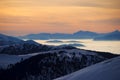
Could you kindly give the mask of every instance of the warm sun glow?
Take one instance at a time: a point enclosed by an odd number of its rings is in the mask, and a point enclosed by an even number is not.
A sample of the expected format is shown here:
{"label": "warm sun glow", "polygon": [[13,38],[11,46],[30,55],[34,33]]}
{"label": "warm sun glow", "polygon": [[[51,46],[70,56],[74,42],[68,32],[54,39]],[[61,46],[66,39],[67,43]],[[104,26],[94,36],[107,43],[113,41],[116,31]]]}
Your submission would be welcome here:
{"label": "warm sun glow", "polygon": [[118,3],[120,2],[119,0],[98,0],[100,1],[94,0],[86,0],[82,1],[78,0],[59,0],[61,1],[55,0],[45,0],[47,1],[39,0],[2,0],[0,3],[0,32],[3,33],[16,36],[23,35],[27,34],[34,33],[48,32],[53,33],[57,32],[62,33],[72,33],[76,31],[83,30],[85,30],[97,32],[108,32],[112,31],[116,29],[120,30],[120,7]]}

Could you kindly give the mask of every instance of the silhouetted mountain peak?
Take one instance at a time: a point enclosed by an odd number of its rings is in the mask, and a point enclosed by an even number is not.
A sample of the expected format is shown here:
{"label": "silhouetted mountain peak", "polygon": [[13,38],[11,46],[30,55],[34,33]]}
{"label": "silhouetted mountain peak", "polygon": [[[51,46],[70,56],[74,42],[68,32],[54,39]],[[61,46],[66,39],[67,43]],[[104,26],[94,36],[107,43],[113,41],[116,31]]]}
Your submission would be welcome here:
{"label": "silhouetted mountain peak", "polygon": [[[120,32],[119,30],[116,30],[112,32],[103,34],[102,32],[100,35],[100,33],[89,31],[85,31],[81,30],[72,34],[58,33],[52,33],[54,34],[48,33],[43,33],[35,34],[31,34],[24,36],[19,37],[19,38],[26,39],[92,39],[105,36],[108,35],[115,35],[119,36]],[[118,41],[118,38],[117,39]]]}
{"label": "silhouetted mountain peak", "polygon": [[120,31],[118,30],[116,30],[111,33],[120,33]]}
{"label": "silhouetted mountain peak", "polygon": [[120,31],[119,30],[115,30],[115,31],[108,33],[105,35],[98,37],[94,38],[94,40],[120,40]]}
{"label": "silhouetted mountain peak", "polygon": [[15,37],[9,36],[2,34],[0,34],[0,46],[6,45],[17,44],[24,42],[24,41]]}
{"label": "silhouetted mountain peak", "polygon": [[23,43],[25,43],[38,45],[42,45],[32,40],[28,40]]}
{"label": "silhouetted mountain peak", "polygon": [[81,30],[75,33],[73,34],[97,34],[97,33],[89,31],[83,31]]}

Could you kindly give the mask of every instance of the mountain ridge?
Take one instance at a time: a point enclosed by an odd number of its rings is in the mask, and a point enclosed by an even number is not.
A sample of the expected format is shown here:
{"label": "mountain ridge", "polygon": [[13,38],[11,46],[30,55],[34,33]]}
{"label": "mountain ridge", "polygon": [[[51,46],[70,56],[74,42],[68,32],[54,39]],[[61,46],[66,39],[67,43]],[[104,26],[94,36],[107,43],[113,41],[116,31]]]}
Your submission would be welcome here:
{"label": "mountain ridge", "polygon": [[94,40],[120,40],[120,31],[119,30],[115,30],[115,31],[108,33],[104,35],[102,35],[98,37],[94,38]]}
{"label": "mountain ridge", "polygon": [[0,46],[7,45],[16,44],[24,42],[23,40],[16,38],[18,37],[7,36],[9,35],[0,34]]}
{"label": "mountain ridge", "polygon": [[62,46],[64,45],[58,46],[46,45],[40,44],[32,40],[23,41],[23,40],[15,38],[15,37],[8,36],[6,35],[2,35],[1,33],[0,38],[0,44],[1,42],[0,47],[0,54],[3,54],[16,55],[28,54],[33,53],[40,52],[53,50],[66,49],[74,49],[76,48],[68,45],[66,45]]}
{"label": "mountain ridge", "polygon": [[[77,49],[73,49],[69,50],[65,49],[64,50],[60,50],[45,52],[41,52],[37,55],[31,57],[15,64],[16,65],[11,65],[11,67],[9,69],[5,70],[0,69],[0,80],[10,80],[8,79],[17,80],[52,80],[58,77],[63,76],[65,75],[73,72],[86,67],[97,63],[114,57],[116,57],[118,56],[114,54],[104,53],[104,55],[101,55],[101,53],[98,53],[93,51],[89,51]],[[105,54],[108,55],[109,55],[109,57],[107,56],[106,58]]]}
{"label": "mountain ridge", "polygon": [[[46,39],[44,40],[49,39],[92,39],[97,40],[97,37],[99,41],[100,40],[101,40],[103,39],[99,39],[99,37],[102,37],[110,34],[113,33],[119,32],[119,30],[115,30],[115,31],[107,33],[100,33],[89,31],[79,31],[72,34],[60,33],[51,33],[53,34],[49,33],[45,33],[31,34],[23,36],[19,36],[19,38],[28,39],[44,39],[42,40]],[[118,39],[116,37],[120,36],[120,34],[117,35],[119,36],[114,37],[114,40]],[[115,33],[114,35],[116,35]]]}
{"label": "mountain ridge", "polygon": [[92,80],[119,80],[120,78],[119,73],[120,75],[120,57],[117,57],[110,59],[96,64],[80,70],[68,75],[55,79],[53,80],[81,80],[79,79],[84,80],[89,80],[87,79]]}

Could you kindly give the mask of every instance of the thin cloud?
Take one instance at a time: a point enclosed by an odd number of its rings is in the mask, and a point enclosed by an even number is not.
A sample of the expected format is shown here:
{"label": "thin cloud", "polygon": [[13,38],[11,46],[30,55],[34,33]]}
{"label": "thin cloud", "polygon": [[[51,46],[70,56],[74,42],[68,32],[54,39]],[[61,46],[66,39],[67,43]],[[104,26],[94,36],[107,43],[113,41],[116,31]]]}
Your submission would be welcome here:
{"label": "thin cloud", "polygon": [[120,4],[119,6],[120,0],[2,0],[0,4],[1,6],[16,7],[33,7],[48,6],[72,6],[87,7],[94,7],[109,8],[113,8],[120,9]]}
{"label": "thin cloud", "polygon": [[21,23],[29,23],[30,21],[30,17],[24,16],[0,16],[0,23],[16,23],[14,24],[18,23],[16,24]]}
{"label": "thin cloud", "polygon": [[111,25],[118,26],[120,25],[120,18],[114,18],[112,19],[107,19],[101,20],[89,21],[86,20],[85,22],[89,23],[102,24],[107,24]]}
{"label": "thin cloud", "polygon": [[42,24],[53,25],[57,27],[58,26],[64,27],[69,25],[71,23],[61,22],[48,22],[44,23],[40,23]]}

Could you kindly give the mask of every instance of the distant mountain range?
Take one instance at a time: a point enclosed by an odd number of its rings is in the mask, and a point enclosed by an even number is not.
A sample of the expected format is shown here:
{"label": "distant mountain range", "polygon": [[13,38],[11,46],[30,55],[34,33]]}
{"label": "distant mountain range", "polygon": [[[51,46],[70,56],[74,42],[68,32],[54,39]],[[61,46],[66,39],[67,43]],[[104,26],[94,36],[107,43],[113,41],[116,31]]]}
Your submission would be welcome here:
{"label": "distant mountain range", "polygon": [[53,34],[48,33],[44,33],[34,34],[30,34],[25,36],[21,36],[18,38],[27,39],[87,39],[102,40],[120,40],[120,31],[117,30],[109,33],[98,33],[87,31],[79,31],[72,34],[55,33]]}
{"label": "distant mountain range", "polygon": [[27,39],[77,39],[81,38],[79,39],[84,38],[93,38],[99,35],[98,33],[86,31],[78,31],[78,32],[71,34],[55,33],[53,34],[48,33],[44,33],[34,34],[30,34],[25,36],[21,36],[18,38]]}
{"label": "distant mountain range", "polygon": [[116,30],[116,31],[102,35],[98,37],[94,38],[94,40],[120,40],[120,31]]}

